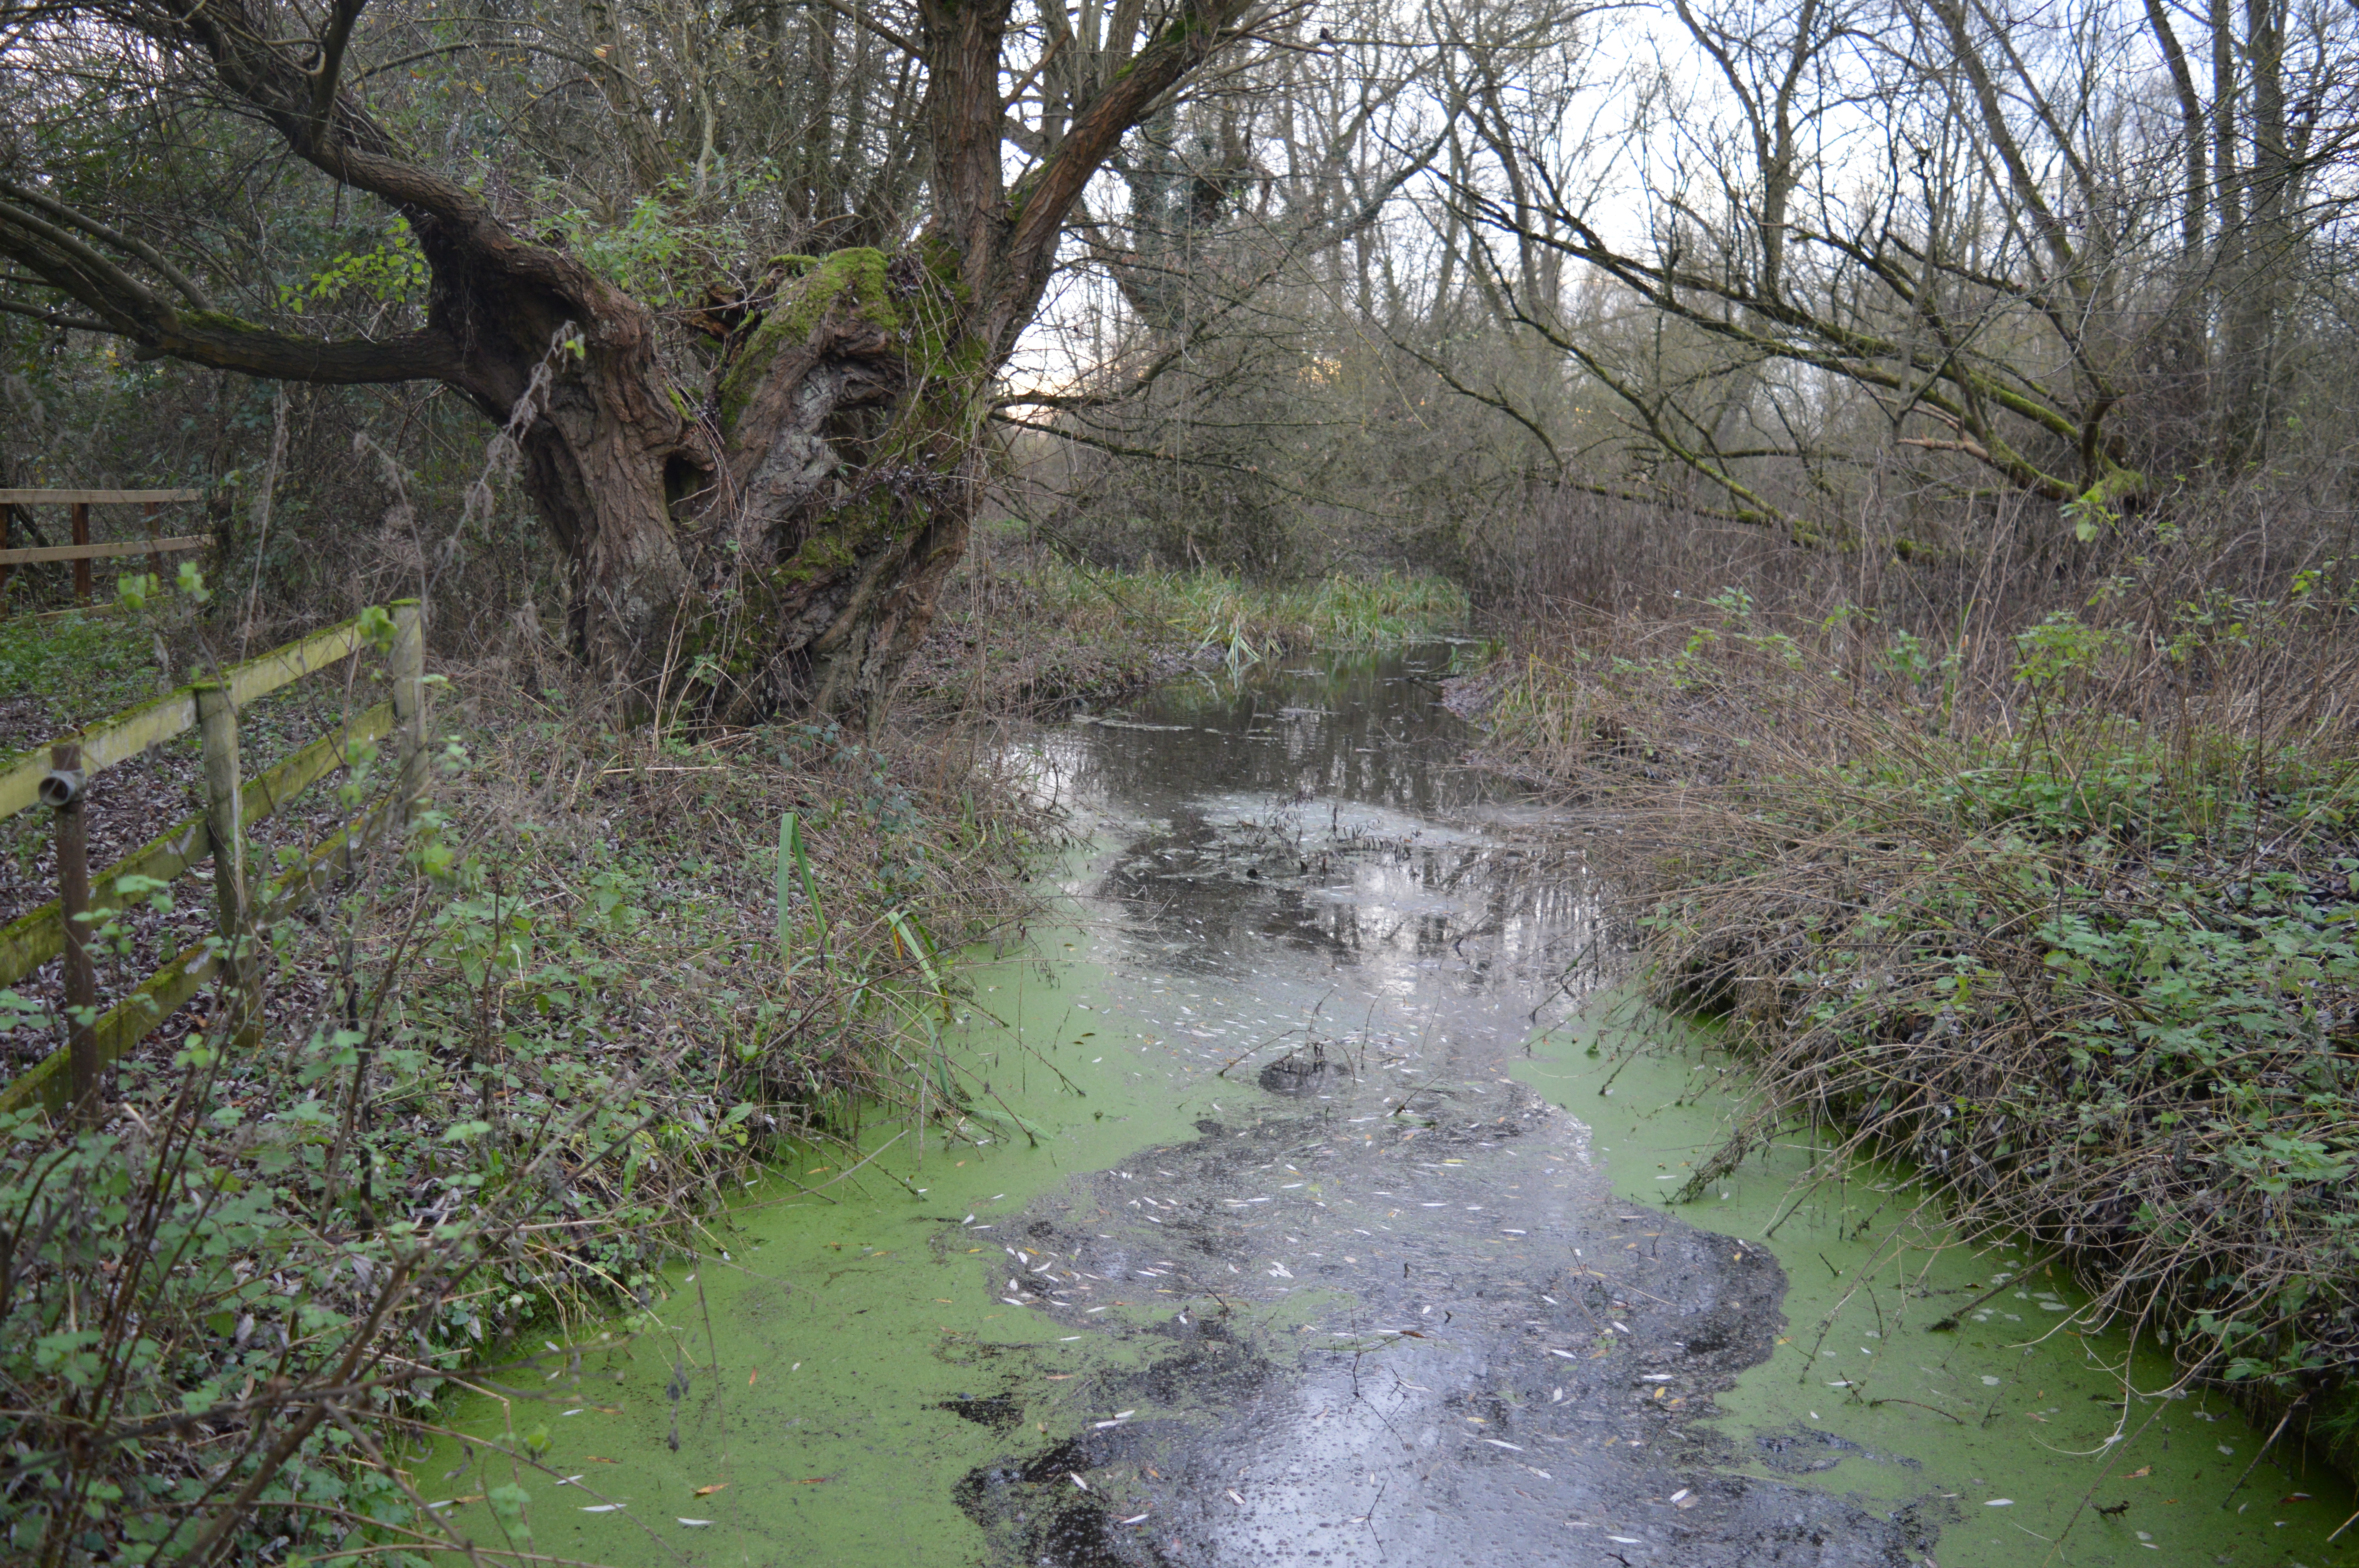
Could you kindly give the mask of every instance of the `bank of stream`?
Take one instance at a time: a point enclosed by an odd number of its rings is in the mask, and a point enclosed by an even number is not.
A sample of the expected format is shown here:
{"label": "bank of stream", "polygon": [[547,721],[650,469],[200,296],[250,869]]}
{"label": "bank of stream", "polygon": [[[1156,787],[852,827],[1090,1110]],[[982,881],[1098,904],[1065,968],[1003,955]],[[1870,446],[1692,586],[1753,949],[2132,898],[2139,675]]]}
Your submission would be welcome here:
{"label": "bank of stream", "polygon": [[1091,830],[1061,869],[1060,927],[1036,927],[1024,952],[979,965],[942,1044],[990,1087],[956,1126],[867,1128],[858,1156],[815,1152],[752,1193],[638,1320],[549,1344],[537,1368],[458,1412],[482,1443],[419,1458],[414,1471],[461,1531],[492,1544],[523,1518],[537,1551],[581,1562],[858,1564],[1461,1563],[1499,1552],[1558,1563],[1916,1564],[2345,1562],[2348,1490],[2201,1390],[2174,1395],[2169,1357],[2082,1323],[2071,1284],[2017,1248],[1951,1246],[1902,1173],[1784,1146],[1677,1208],[1666,1202],[1725,1136],[1740,1087],[1701,1034],[1583,979],[1600,972],[1600,929],[1578,845],[1512,792],[1452,764],[1469,737],[1438,702],[1450,648],[1191,679],[1036,737],[1038,777]]}

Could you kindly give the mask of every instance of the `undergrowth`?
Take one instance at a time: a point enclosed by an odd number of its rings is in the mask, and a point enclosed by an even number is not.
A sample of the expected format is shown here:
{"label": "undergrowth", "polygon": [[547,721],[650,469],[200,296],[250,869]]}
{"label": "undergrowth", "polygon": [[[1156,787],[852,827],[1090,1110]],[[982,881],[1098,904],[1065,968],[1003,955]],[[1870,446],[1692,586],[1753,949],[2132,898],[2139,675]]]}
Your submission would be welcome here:
{"label": "undergrowth", "polygon": [[[516,1368],[519,1353],[653,1301],[659,1265],[787,1140],[845,1141],[924,1085],[934,1105],[991,1119],[928,1041],[953,979],[941,955],[1004,928],[1027,907],[1021,863],[1035,829],[977,743],[802,726],[691,735],[607,730],[592,704],[518,701],[510,687],[462,672],[439,714],[430,810],[331,896],[259,933],[268,957],[259,1040],[242,1039],[228,999],[201,997],[123,1064],[100,1125],[75,1130],[37,1109],[0,1119],[0,1400],[10,1418],[0,1462],[0,1542],[27,1563],[285,1562],[337,1555],[411,1562],[458,1539],[420,1500],[404,1466],[430,1437],[451,1380]],[[18,1033],[60,1038],[52,977],[38,976],[0,1000]],[[487,1499],[510,1531],[497,1559],[526,1550],[519,1495]],[[138,930],[127,909],[107,929]]]}
{"label": "undergrowth", "polygon": [[1891,632],[1853,606],[1807,620],[1767,615],[1733,589],[1682,620],[1597,620],[1568,629],[1485,676],[1492,763],[1555,790],[1597,827],[1654,1000],[1723,1014],[1732,1048],[1753,1067],[1753,1105],[1731,1141],[1689,1184],[1689,1198],[1796,1121],[1833,1130],[1844,1152],[1912,1161],[1967,1237],[2026,1237],[2075,1266],[2095,1297],[2087,1322],[2116,1321],[2172,1348],[2187,1368],[2286,1409],[2348,1466],[2359,1444],[2359,654],[2351,584],[2332,573],[2298,576],[2275,598],[2118,597],[1942,643]]}
{"label": "undergrowth", "polygon": [[905,691],[917,704],[934,711],[1026,712],[1124,692],[1180,669],[1210,664],[1237,668],[1309,647],[1344,650],[1396,646],[1463,630],[1471,613],[1464,591],[1446,579],[1381,573],[1274,585],[1217,572],[1103,571],[1003,538],[979,547],[940,593],[940,618],[910,668]]}

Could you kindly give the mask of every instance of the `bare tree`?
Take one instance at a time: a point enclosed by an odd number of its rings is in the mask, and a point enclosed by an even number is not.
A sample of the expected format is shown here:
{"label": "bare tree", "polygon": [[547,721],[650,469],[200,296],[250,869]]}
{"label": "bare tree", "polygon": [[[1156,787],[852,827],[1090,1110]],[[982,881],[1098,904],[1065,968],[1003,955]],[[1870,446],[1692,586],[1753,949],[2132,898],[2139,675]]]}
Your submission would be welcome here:
{"label": "bare tree", "polygon": [[[1468,153],[1453,164],[1451,208],[1506,316],[1549,344],[1623,409],[1629,436],[1621,472],[1571,476],[1611,493],[1660,497],[1700,481],[1718,514],[1813,540],[1843,535],[1853,492],[1843,475],[1886,452],[1923,463],[1923,478],[1964,494],[1991,481],[2055,501],[2084,535],[2153,495],[2158,465],[2250,460],[2277,425],[2307,277],[2322,276],[2349,193],[2328,171],[2348,156],[2348,121],[2353,33],[2343,11],[2281,0],[2213,8],[2197,49],[2179,38],[2186,11],[2155,5],[2142,17],[2092,0],[2018,16],[2001,0],[1673,0],[1652,45],[1701,69],[1683,73],[1640,55],[1614,87],[1625,118],[1607,135],[1562,118],[1534,131],[1467,114]],[[1608,296],[1560,295],[1534,276],[1535,250],[1607,281]],[[1484,82],[1512,81],[1470,28],[1460,54]],[[2192,395],[2205,436],[2191,446],[2163,414]]]}

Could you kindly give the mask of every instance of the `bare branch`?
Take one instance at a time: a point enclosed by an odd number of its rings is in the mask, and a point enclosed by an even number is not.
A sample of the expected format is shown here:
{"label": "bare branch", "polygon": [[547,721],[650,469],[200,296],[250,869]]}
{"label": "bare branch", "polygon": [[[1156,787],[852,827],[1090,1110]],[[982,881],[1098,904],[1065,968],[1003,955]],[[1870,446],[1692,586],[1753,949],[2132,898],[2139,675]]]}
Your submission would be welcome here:
{"label": "bare branch", "polygon": [[42,193],[0,178],[0,195],[35,208],[100,240],[136,255],[151,266],[198,309],[212,309],[211,299],[196,283],[151,245],[91,218]]}
{"label": "bare branch", "polygon": [[0,298],[0,311],[33,319],[45,325],[73,330],[105,332],[114,330],[105,322],[90,318],[69,316],[55,310],[10,300]]}
{"label": "bare branch", "polygon": [[329,25],[320,42],[320,60],[314,70],[311,92],[311,118],[324,125],[334,105],[342,70],[353,29],[366,4],[366,0],[332,0]]}

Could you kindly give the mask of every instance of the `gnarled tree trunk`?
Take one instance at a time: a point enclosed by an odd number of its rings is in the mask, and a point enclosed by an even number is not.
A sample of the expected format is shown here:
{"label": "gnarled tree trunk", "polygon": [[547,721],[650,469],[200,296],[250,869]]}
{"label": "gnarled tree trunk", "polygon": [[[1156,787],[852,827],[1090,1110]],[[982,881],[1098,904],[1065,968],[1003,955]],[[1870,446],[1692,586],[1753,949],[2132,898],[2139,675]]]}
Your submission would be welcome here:
{"label": "gnarled tree trunk", "polygon": [[985,476],[978,441],[993,382],[1044,296],[1067,214],[1123,137],[1207,59],[1258,19],[1251,0],[1180,0],[1148,37],[1107,41],[1102,73],[1078,84],[1025,136],[1028,170],[1008,180],[1009,106],[1002,99],[1012,0],[919,0],[914,38],[875,26],[923,66],[930,226],[907,248],[788,259],[730,334],[714,386],[679,387],[659,358],[654,317],[564,251],[519,240],[466,185],[412,161],[337,79],[365,0],[332,0],[313,38],[288,38],[289,15],[266,0],[104,0],[91,25],[125,29],[207,68],[223,92],[270,124],[295,155],[340,184],[378,196],[409,222],[432,276],[426,325],[393,341],[320,341],[228,316],[160,252],[40,192],[0,185],[0,254],[92,313],[73,323],[128,338],[143,357],[167,356],[267,376],[332,384],[440,379],[514,433],[523,454],[522,483],[570,563],[571,641],[582,657],[643,699],[686,670],[711,683],[716,708],[740,718],[794,708],[863,719],[875,712],[930,621],[938,587],[962,553]]}

